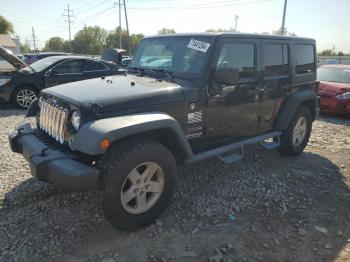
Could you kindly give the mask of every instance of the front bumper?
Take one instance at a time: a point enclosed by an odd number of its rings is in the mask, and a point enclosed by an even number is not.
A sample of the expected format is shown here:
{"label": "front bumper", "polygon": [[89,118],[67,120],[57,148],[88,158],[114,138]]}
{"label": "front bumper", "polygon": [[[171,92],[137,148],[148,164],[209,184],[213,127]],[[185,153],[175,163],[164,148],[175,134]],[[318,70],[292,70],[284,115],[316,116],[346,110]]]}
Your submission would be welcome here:
{"label": "front bumper", "polygon": [[76,157],[71,154],[51,147],[40,140],[37,134],[37,130],[31,128],[30,124],[26,124],[18,127],[16,131],[9,136],[11,151],[22,154],[29,163],[32,175],[36,177],[40,180],[50,182],[62,186],[68,190],[77,191],[94,188],[96,186],[99,176],[99,170],[77,161]]}
{"label": "front bumper", "polygon": [[334,96],[323,97],[321,96],[320,102],[320,106],[321,112],[326,114],[333,115],[338,115],[349,114],[350,112],[350,99],[346,99],[342,100],[338,99]]}

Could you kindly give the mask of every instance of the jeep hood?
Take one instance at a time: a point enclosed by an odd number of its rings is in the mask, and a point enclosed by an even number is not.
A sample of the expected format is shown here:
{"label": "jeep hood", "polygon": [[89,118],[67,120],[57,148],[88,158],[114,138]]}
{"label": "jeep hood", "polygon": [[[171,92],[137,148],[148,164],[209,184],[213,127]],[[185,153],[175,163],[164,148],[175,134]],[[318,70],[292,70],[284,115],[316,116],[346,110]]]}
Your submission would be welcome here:
{"label": "jeep hood", "polygon": [[102,78],[98,78],[70,83],[49,88],[42,91],[42,93],[54,96],[70,103],[82,109],[88,110],[97,105],[103,112],[108,112],[133,108],[148,107],[154,105],[180,101],[184,100],[184,96],[179,85],[175,83],[157,80],[149,77],[140,77],[133,75],[119,75]]}
{"label": "jeep hood", "polygon": [[0,46],[0,57],[1,57],[12,65],[17,69],[24,68],[28,66],[14,54],[9,50]]}

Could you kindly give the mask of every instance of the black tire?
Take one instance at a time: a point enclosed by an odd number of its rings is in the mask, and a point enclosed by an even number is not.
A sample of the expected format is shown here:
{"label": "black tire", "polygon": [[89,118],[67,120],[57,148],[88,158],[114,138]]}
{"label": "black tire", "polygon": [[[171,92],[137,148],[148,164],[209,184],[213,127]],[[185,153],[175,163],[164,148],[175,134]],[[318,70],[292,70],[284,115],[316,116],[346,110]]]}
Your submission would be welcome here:
{"label": "black tire", "polygon": [[[28,109],[29,106],[31,102],[38,98],[38,91],[34,88],[30,86],[21,86],[14,91],[12,95],[11,101],[14,106],[19,109]],[[24,99],[20,99],[20,95],[22,98],[24,94],[25,95]]]}
{"label": "black tire", "polygon": [[[174,192],[176,183],[176,173],[177,169],[176,162],[171,152],[164,146],[151,139],[137,138],[127,139],[111,146],[101,160],[101,172],[103,196],[103,210],[107,220],[114,227],[121,230],[134,230],[148,224],[161,215],[169,202]],[[125,209],[122,203],[121,194],[129,173],[141,164],[146,162],[157,163],[163,172],[164,182],[163,188],[158,199],[152,207],[140,214],[132,214]]]}
{"label": "black tire", "polygon": [[[308,143],[312,128],[312,116],[310,111],[307,107],[303,106],[299,106],[290,123],[287,129],[283,131],[283,133],[280,139],[281,144],[277,149],[281,154],[289,156],[297,155],[301,154]],[[306,123],[306,130],[303,139],[300,139],[300,144],[296,144],[293,140],[293,136],[295,128],[298,122],[301,118],[305,119]]]}

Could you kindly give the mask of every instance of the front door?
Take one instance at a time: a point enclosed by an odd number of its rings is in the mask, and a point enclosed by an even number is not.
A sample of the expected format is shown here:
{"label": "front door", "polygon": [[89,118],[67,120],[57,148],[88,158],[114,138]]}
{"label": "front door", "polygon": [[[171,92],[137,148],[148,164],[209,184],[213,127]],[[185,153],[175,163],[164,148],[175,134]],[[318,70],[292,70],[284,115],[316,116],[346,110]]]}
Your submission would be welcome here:
{"label": "front door", "polygon": [[216,61],[216,69],[221,67],[231,69],[238,70],[238,84],[234,85],[226,85],[212,81],[209,85],[209,89],[218,84],[220,91],[212,96],[208,91],[208,105],[206,115],[206,123],[207,135],[212,136],[219,136],[224,139],[229,138],[240,138],[255,135],[258,127],[258,117],[259,103],[257,100],[257,95],[259,87],[258,74],[259,62],[259,40],[247,39],[224,38],[220,47]]}
{"label": "front door", "polygon": [[44,77],[45,83],[45,88],[53,86],[71,82],[78,81],[82,79],[82,74],[83,70],[84,60],[80,59],[75,59],[71,60],[65,61],[61,63],[54,67],[46,73]]}

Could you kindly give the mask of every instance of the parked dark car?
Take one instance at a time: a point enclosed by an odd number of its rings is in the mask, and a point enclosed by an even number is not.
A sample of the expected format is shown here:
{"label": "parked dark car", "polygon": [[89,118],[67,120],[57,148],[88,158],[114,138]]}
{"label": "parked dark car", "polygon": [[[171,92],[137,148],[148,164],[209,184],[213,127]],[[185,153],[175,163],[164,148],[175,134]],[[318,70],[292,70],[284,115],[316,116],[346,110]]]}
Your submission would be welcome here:
{"label": "parked dark car", "polygon": [[37,118],[36,128],[28,124],[21,125],[9,138],[12,151],[22,154],[30,163],[32,174],[41,180],[61,185],[70,190],[92,189],[100,184],[103,197],[103,208],[106,218],[114,227],[125,230],[135,229],[151,222],[163,212],[175,191],[176,180],[182,178],[177,175],[177,167],[216,156],[226,164],[231,164],[244,157],[244,147],[257,142],[267,149],[275,148],[283,155],[297,155],[302,153],[308,142],[317,113],[316,48],[314,39],[278,36],[239,34],[180,34],[149,37],[143,39],[135,53],[126,76],[114,76],[89,80],[57,86],[43,90],[39,99],[30,106],[27,115]]}
{"label": "parked dark car", "polygon": [[[7,56],[7,60],[14,65],[18,69],[12,72],[0,73],[0,101],[10,102],[18,108],[28,108],[31,103],[38,97],[38,94],[42,89],[61,84],[93,78],[113,75],[118,73],[118,69],[115,63],[79,56],[51,56],[38,61],[29,66],[27,66],[17,58],[13,55]],[[6,59],[6,54],[4,58]]]}
{"label": "parked dark car", "polygon": [[325,65],[318,68],[318,72],[317,77],[320,82],[319,94],[320,98],[320,108],[321,112],[327,114],[335,116],[340,115],[350,115],[350,65],[344,65],[341,64],[337,65]]}
{"label": "parked dark car", "polygon": [[52,56],[58,56],[69,55],[73,55],[69,53],[59,52],[41,52],[39,53],[34,53],[24,54],[22,58],[21,58],[24,63],[28,65],[29,65],[44,58],[46,58]]}
{"label": "parked dark car", "polygon": [[132,59],[133,58],[128,57],[130,58],[123,58],[120,65],[122,68],[127,69],[127,68],[129,65]]}

